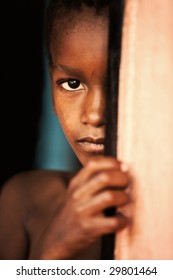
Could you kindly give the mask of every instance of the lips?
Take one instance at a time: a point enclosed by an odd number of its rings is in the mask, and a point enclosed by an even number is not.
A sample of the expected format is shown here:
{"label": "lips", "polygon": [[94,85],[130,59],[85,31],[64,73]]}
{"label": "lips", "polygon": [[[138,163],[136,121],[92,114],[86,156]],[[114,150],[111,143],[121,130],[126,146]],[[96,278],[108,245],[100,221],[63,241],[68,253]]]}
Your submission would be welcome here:
{"label": "lips", "polygon": [[81,148],[86,152],[92,153],[96,153],[100,154],[104,152],[105,144],[105,139],[103,138],[98,138],[87,137],[80,139],[78,142]]}

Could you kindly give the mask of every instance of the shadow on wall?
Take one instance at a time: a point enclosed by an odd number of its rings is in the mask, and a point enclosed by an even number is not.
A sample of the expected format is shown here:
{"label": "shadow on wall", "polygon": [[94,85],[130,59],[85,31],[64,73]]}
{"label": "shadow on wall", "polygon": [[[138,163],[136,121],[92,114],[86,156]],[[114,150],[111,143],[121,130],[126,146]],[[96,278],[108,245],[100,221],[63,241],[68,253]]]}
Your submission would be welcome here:
{"label": "shadow on wall", "polygon": [[38,122],[41,110],[42,76],[42,32],[43,12],[44,8],[43,1],[37,1],[33,0],[29,1],[22,0],[12,1],[1,1],[0,8],[1,12],[0,23],[1,44],[0,49],[1,56],[0,61],[1,65],[0,70],[1,106],[1,144],[0,148],[1,162],[1,184],[9,177],[18,172],[24,171],[32,168],[35,152],[35,144],[37,140],[37,136]]}
{"label": "shadow on wall", "polygon": [[[43,164],[43,160],[47,160],[46,156],[40,157],[36,157],[37,166],[35,166],[35,156],[38,138],[38,131],[41,114],[44,107],[42,104],[42,98],[44,77],[43,42],[43,18],[45,5],[43,0],[10,0],[0,2],[0,9],[1,13],[0,22],[0,32],[1,36],[0,53],[0,66],[1,112],[0,124],[1,130],[1,136],[0,153],[1,163],[0,186],[10,177],[17,173],[35,168],[40,168]],[[43,151],[46,151],[45,147],[42,145]]]}

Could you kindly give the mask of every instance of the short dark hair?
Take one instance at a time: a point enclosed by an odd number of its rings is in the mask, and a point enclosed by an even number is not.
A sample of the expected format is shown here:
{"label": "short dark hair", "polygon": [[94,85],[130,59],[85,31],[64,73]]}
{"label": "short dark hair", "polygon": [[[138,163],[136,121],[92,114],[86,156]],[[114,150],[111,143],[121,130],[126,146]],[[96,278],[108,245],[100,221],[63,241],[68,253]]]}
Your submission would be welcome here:
{"label": "short dark hair", "polygon": [[50,65],[52,61],[50,49],[51,42],[52,40],[53,28],[56,22],[61,18],[68,15],[68,13],[75,11],[80,11],[83,5],[84,6],[95,9],[96,15],[99,15],[100,12],[109,5],[109,0],[49,0],[48,3],[46,12],[45,25],[45,41],[46,51]]}

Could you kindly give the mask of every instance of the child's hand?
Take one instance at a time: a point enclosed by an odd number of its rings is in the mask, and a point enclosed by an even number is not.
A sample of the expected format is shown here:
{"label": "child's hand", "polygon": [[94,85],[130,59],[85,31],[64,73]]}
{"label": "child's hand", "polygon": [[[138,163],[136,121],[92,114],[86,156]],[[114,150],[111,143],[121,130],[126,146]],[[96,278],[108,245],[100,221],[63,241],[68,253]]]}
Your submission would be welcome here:
{"label": "child's hand", "polygon": [[65,197],[48,227],[42,238],[43,245],[41,251],[42,258],[48,259],[72,259],[84,249],[85,249],[98,238],[105,234],[119,231],[127,225],[127,218],[120,214],[112,217],[106,217],[103,213],[105,209],[112,207],[119,207],[125,205],[130,202],[129,195],[124,191],[129,182],[129,177],[127,172],[122,171],[120,162],[112,158],[102,157],[98,157],[90,162],[71,180]]}

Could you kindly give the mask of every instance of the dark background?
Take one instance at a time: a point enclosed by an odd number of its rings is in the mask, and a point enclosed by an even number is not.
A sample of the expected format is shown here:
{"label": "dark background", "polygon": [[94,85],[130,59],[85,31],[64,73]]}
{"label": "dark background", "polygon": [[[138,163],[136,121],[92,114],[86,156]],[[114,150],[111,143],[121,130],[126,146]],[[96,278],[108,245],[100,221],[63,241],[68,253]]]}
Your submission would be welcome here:
{"label": "dark background", "polygon": [[17,173],[34,168],[34,161],[38,130],[38,123],[40,118],[42,102],[43,72],[43,22],[45,6],[44,0],[13,0],[5,1],[0,1],[0,79],[0,103],[1,107],[0,124],[1,131],[0,136],[0,158],[1,162],[0,173],[0,187],[10,177]]}

